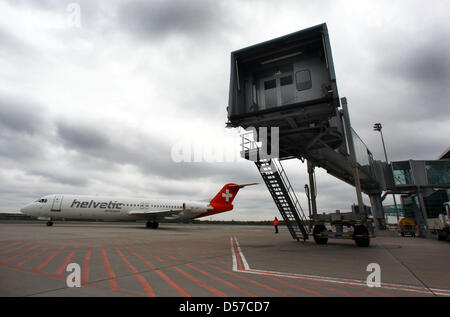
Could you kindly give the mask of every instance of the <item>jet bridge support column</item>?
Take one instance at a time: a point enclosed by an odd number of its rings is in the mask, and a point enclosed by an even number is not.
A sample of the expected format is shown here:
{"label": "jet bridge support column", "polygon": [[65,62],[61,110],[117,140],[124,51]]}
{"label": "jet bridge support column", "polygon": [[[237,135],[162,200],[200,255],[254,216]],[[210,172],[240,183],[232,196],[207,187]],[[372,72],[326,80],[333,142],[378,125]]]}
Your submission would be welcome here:
{"label": "jet bridge support column", "polygon": [[424,199],[424,195],[423,190],[424,189],[419,186],[417,188],[417,196],[419,205],[418,208],[415,213],[416,221],[419,226],[418,235],[420,237],[426,237],[427,235],[427,222],[428,224],[427,218],[428,218],[427,214],[426,205]]}
{"label": "jet bridge support column", "polygon": [[377,230],[386,230],[386,227],[384,213],[383,205],[382,204],[381,193],[377,194],[373,194],[369,195],[370,200],[372,209],[373,216],[375,220],[375,226]]}
{"label": "jet bridge support column", "polygon": [[307,163],[307,167],[309,178],[309,183],[311,206],[312,211],[312,215],[313,217],[317,215],[317,211],[316,198],[317,194],[316,193],[315,182],[314,171],[315,167],[312,162],[311,163],[308,159]]}
{"label": "jet bridge support column", "polygon": [[367,214],[364,205],[362,195],[361,184],[360,182],[359,171],[358,167],[355,166],[353,169],[354,173],[355,187],[356,194],[357,196],[359,215],[364,221],[367,219]]}

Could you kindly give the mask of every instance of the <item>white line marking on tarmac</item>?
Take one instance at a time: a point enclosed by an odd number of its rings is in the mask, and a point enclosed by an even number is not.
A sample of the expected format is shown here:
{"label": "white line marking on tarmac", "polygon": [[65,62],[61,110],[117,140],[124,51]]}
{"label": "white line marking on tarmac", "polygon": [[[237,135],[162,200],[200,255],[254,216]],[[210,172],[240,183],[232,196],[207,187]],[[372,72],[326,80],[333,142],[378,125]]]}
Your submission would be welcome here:
{"label": "white line marking on tarmac", "polygon": [[[366,281],[320,276],[292,273],[251,269],[250,268],[240,247],[236,237],[230,237],[233,261],[233,265],[232,270],[236,272],[263,275],[267,275],[298,279],[305,279],[324,282],[353,285],[368,287]],[[450,296],[450,290],[429,288],[419,287],[415,286],[386,283],[382,283],[381,288],[403,291],[407,291],[435,295]],[[237,265],[238,261],[238,257],[244,265],[244,269],[238,269]],[[235,252],[235,246],[236,246],[238,253]]]}

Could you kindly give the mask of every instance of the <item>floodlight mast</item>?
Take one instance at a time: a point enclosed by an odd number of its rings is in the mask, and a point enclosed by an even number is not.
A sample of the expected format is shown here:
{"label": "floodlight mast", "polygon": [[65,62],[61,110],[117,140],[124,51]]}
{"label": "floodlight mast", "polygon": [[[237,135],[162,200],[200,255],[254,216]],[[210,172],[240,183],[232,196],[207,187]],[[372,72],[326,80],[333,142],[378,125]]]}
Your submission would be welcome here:
{"label": "floodlight mast", "polygon": [[[376,131],[380,132],[381,136],[382,143],[385,156],[386,164],[389,164],[388,158],[383,135],[382,130],[382,124],[380,123],[375,123],[373,126],[373,130]],[[395,194],[392,194],[393,196],[397,220],[397,223],[399,220],[399,216],[397,204],[395,196]]]}

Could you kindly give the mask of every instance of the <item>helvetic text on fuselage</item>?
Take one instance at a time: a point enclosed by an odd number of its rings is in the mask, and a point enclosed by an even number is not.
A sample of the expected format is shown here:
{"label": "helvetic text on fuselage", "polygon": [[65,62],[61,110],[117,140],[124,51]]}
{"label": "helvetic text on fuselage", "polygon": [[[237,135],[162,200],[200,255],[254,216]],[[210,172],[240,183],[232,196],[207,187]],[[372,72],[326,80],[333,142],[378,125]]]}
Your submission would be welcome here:
{"label": "helvetic text on fuselage", "polygon": [[91,202],[85,201],[81,202],[76,199],[74,199],[70,207],[73,208],[92,208],[107,209],[111,210],[112,209],[121,209],[123,205],[126,205],[124,203],[120,203],[116,201],[115,202],[109,201],[109,203],[107,202],[96,202],[93,200],[89,201]]}

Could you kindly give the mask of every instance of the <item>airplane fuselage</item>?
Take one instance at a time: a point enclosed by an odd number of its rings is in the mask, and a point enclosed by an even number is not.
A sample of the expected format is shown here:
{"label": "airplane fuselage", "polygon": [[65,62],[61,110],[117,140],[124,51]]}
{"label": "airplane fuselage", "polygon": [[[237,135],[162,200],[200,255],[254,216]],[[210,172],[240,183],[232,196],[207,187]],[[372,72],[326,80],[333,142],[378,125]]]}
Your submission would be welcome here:
{"label": "airplane fuselage", "polygon": [[184,221],[229,211],[233,209],[233,201],[240,188],[253,185],[257,183],[239,185],[234,183],[230,183],[223,186],[221,190],[209,202],[203,201],[132,198],[122,198],[107,196],[69,195],[58,194],[45,196],[32,203],[27,205],[21,209],[22,213],[35,217],[41,220],[48,220],[47,225],[51,226],[53,220],[62,219],[87,219],[110,220],[147,220],[147,228],[157,228],[160,221],[167,220]]}
{"label": "airplane fuselage", "polygon": [[[22,210],[23,213],[28,214],[44,219],[62,219],[66,218],[79,219],[129,220],[146,219],[150,220],[160,218],[159,212],[167,212],[164,216],[165,219],[177,219],[181,220],[194,218],[211,209],[208,202],[201,202],[174,200],[160,200],[133,198],[121,198],[105,196],[62,195],[48,195],[26,206]],[[178,211],[177,215],[170,215],[170,211]]]}

